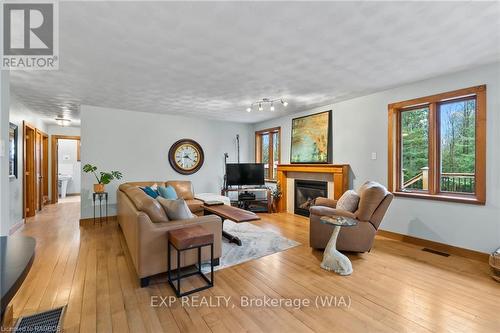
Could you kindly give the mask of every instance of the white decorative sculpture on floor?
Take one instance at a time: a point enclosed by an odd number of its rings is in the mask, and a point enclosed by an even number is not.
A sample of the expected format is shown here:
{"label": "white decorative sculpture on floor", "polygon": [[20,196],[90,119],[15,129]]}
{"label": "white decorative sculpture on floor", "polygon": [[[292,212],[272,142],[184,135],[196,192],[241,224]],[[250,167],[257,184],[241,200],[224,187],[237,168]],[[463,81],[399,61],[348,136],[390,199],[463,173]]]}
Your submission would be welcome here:
{"label": "white decorative sculpture on floor", "polygon": [[341,275],[350,275],[353,271],[352,264],[348,257],[343,254],[336,249],[337,238],[341,227],[357,226],[357,221],[353,219],[341,217],[335,217],[325,216],[321,218],[321,222],[325,224],[332,225],[334,228],[331,236],[324,253],[323,260],[320,267],[326,270],[333,271]]}

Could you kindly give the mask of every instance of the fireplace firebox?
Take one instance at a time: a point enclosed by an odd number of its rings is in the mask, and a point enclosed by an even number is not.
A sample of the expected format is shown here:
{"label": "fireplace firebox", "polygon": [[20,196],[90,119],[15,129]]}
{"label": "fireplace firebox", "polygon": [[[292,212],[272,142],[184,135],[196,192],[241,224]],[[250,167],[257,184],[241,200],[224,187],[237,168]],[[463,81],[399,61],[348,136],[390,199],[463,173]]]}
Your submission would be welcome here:
{"label": "fireplace firebox", "polygon": [[319,197],[328,197],[328,183],[323,181],[299,180],[295,180],[295,192],[294,209],[294,213],[300,215],[304,216],[309,217],[309,208],[313,205],[316,198]]}

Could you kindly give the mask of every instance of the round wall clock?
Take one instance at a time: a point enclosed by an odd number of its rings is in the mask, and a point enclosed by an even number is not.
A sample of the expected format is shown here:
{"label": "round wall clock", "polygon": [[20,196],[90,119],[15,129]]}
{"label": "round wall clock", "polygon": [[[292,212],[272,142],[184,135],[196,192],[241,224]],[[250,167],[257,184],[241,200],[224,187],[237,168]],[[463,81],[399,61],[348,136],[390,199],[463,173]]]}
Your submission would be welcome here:
{"label": "round wall clock", "polygon": [[188,175],[192,174],[196,172],[202,167],[204,160],[204,155],[203,151],[201,147],[198,143],[193,140],[189,139],[181,139],[172,145],[169,151],[169,160],[170,164],[174,170],[181,174]]}

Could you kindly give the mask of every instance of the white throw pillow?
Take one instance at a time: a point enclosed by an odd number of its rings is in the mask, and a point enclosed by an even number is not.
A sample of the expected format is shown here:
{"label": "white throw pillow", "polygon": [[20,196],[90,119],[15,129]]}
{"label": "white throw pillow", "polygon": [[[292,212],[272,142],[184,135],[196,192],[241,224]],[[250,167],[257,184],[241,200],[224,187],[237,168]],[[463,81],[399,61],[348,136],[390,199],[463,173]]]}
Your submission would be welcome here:
{"label": "white throw pillow", "polygon": [[168,216],[169,220],[183,220],[195,218],[195,216],[190,210],[186,202],[182,199],[170,200],[160,197],[156,198],[163,208]]}
{"label": "white throw pillow", "polygon": [[341,196],[337,202],[336,208],[339,209],[351,212],[355,212],[357,210],[360,198],[358,194],[353,190],[348,190]]}

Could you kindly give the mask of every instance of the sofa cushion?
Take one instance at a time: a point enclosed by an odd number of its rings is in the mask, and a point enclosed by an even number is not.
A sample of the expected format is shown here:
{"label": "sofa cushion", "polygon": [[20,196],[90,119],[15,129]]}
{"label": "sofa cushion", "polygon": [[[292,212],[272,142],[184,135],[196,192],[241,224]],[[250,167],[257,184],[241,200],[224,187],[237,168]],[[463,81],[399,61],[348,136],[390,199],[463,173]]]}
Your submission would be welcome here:
{"label": "sofa cushion", "polygon": [[137,210],[141,211],[148,215],[152,222],[158,223],[161,222],[167,222],[168,220],[167,214],[165,212],[160,203],[148,195],[141,189],[135,186],[129,186],[127,187],[123,187],[122,191],[125,193],[135,206]]}
{"label": "sofa cushion", "polygon": [[177,193],[176,193],[175,189],[171,186],[159,186],[158,188],[158,192],[160,196],[166,199],[173,200],[178,199]]}
{"label": "sofa cushion", "polygon": [[165,186],[172,186],[175,190],[177,194],[178,197],[183,199],[186,200],[190,200],[194,199],[194,195],[192,189],[192,185],[191,181],[167,181]]}
{"label": "sofa cushion", "polygon": [[361,186],[357,191],[360,198],[359,202],[358,209],[356,213],[357,218],[362,221],[369,221],[375,211],[387,194],[387,190],[380,184],[372,181],[368,181]]}
{"label": "sofa cushion", "polygon": [[358,207],[360,197],[359,196],[356,192],[352,190],[348,190],[339,198],[336,205],[336,209],[345,210],[351,212],[355,212]]}
{"label": "sofa cushion", "polygon": [[191,200],[185,200],[191,212],[196,214],[203,211],[203,203],[201,200],[193,199]]}
{"label": "sofa cushion", "polygon": [[195,218],[189,209],[188,205],[186,204],[185,200],[181,199],[173,200],[169,200],[162,197],[158,197],[157,200],[161,205],[165,211],[167,215],[170,220],[185,220]]}

